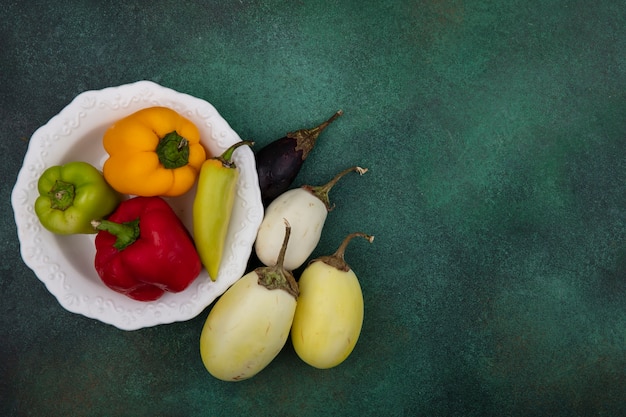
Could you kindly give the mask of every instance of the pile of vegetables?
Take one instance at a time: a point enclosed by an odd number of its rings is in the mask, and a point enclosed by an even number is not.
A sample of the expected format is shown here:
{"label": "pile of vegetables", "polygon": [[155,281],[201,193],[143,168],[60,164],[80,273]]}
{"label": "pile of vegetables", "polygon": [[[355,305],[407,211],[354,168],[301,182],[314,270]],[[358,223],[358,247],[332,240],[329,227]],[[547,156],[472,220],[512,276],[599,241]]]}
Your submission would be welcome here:
{"label": "pile of vegetables", "polygon": [[[51,232],[64,235],[96,233],[94,268],[106,287],[139,301],[154,301],[169,292],[176,293],[185,290],[205,268],[212,281],[217,279],[234,202],[239,171],[231,158],[238,147],[255,145],[250,141],[237,142],[220,155],[211,156],[201,144],[199,131],[191,121],[167,107],[148,107],[115,122],[104,134],[103,145],[108,155],[101,171],[86,162],[76,161],[46,169],[39,179],[35,211],[42,225]],[[356,236],[372,241],[373,236],[358,232],[348,235],[334,254],[310,260],[297,281],[292,271],[304,265],[318,245],[331,206],[328,192],[349,172],[366,173],[367,169],[355,166],[343,170],[323,185],[290,188],[322,131],[344,112],[339,111],[315,128],[298,130],[270,143],[256,153],[256,165],[265,213],[254,245],[254,252],[263,265],[240,278],[217,300],[207,317],[200,338],[200,351],[203,364],[214,377],[227,381],[240,381],[256,375],[277,356],[290,336],[296,353],[305,363],[318,368],[330,368],[342,363],[352,352],[360,335],[364,313],[363,297],[358,278],[343,258],[348,243]],[[163,197],[179,196],[188,192],[198,181],[193,203],[193,237]]]}
{"label": "pile of vegetables", "polygon": [[[101,172],[86,162],[76,161],[46,169],[38,181],[39,196],[35,204],[35,211],[44,227],[56,234],[80,234],[97,233],[95,240],[96,251],[94,266],[103,283],[113,290],[139,301],[154,301],[167,292],[177,293],[183,291],[197,278],[204,266],[213,281],[217,278],[235,195],[235,187],[239,173],[231,159],[235,149],[252,142],[238,142],[217,157],[210,157],[201,143],[199,130],[192,122],[173,110],[165,107],[150,107],[138,111],[114,123],[104,134],[103,145],[108,155]],[[195,226],[194,239],[163,197],[176,197],[188,192],[200,178],[194,200],[193,215]]]}

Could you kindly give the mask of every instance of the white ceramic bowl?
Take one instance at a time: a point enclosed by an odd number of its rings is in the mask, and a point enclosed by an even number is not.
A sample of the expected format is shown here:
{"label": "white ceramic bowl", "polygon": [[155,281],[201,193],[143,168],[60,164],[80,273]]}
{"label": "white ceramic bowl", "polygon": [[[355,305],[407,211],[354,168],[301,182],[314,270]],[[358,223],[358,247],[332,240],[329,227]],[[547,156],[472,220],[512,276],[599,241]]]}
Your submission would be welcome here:
{"label": "white ceramic bowl", "polygon": [[[201,132],[202,142],[213,155],[219,155],[232,144],[241,140],[237,134],[208,102],[158,85],[148,81],[140,81],[132,84],[81,93],[57,115],[33,134],[12,194],[12,201],[23,260],[65,309],[115,326],[125,331],[191,319],[200,313],[240,277],[244,274],[263,212],[253,151],[247,147],[238,148],[233,157],[240,172],[234,209],[229,229],[223,261],[216,282],[211,281],[205,269],[186,291],[177,294],[167,293],[160,299],[152,302],[139,302],[111,290],[102,283],[93,266],[95,254],[94,235],[78,235],[64,236],[54,235],[42,227],[34,211],[38,179],[46,168],[78,160],[85,161],[101,169],[107,155],[102,145],[102,138],[106,129],[116,121],[140,109],[153,106],[165,106],[177,111],[195,123]],[[182,196],[167,200],[190,231],[194,189]]]}

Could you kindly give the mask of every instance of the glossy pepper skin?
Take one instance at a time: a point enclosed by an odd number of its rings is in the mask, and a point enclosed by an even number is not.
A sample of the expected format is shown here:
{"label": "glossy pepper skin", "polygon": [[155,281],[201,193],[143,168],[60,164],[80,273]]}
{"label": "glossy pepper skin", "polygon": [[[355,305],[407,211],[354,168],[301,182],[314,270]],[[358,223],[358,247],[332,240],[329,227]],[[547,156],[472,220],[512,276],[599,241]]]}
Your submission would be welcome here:
{"label": "glossy pepper skin", "polygon": [[136,112],[116,122],[104,134],[103,145],[109,157],[105,162],[103,168],[104,177],[110,185],[120,193],[141,196],[179,196],[188,191],[194,184],[201,166],[206,159],[206,152],[200,141],[200,133],[193,123],[173,110],[163,107],[150,107]]}
{"label": "glossy pepper skin", "polygon": [[106,221],[94,222],[93,226],[100,230],[95,240],[96,249],[95,268],[103,283],[112,289],[138,301],[152,301],[161,297],[166,291],[176,293],[184,290],[196,279],[202,268],[200,260],[188,231],[167,203],[159,197],[136,197],[122,202],[114,213]]}
{"label": "glossy pepper skin", "polygon": [[193,205],[193,229],[195,243],[202,262],[208,274],[214,282],[217,278],[222,258],[236,192],[236,184],[240,173],[232,160],[233,152],[240,146],[245,145],[252,146],[254,142],[246,141],[240,141],[229,147],[221,156],[208,159],[202,165],[196,194]]}
{"label": "glossy pepper skin", "polygon": [[109,214],[116,208],[120,201],[120,195],[108,185],[104,179],[101,172],[86,162],[77,161],[50,167],[44,171],[38,181],[38,190],[40,194],[35,203],[35,211],[42,225],[48,230],[57,234],[92,234],[96,232],[91,225],[92,220],[102,218]]}

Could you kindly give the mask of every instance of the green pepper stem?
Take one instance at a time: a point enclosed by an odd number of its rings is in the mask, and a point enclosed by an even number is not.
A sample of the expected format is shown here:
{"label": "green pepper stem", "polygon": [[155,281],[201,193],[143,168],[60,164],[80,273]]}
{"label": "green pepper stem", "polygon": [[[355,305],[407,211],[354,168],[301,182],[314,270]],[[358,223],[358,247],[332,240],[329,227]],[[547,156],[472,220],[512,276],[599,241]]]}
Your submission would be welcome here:
{"label": "green pepper stem", "polygon": [[324,203],[328,211],[331,211],[335,206],[331,206],[329,198],[329,192],[338,181],[349,172],[355,171],[361,175],[362,175],[369,170],[366,168],[362,168],[358,166],[355,166],[344,170],[338,174],[331,180],[327,183],[323,185],[319,186],[304,185],[303,188],[309,191],[318,198]]}
{"label": "green pepper stem", "polygon": [[219,156],[215,158],[220,161],[224,167],[230,168],[234,168],[235,166],[234,162],[232,161],[232,157],[236,149],[241,146],[245,145],[250,146],[254,145],[254,141],[239,141],[232,145]]}
{"label": "green pepper stem", "polygon": [[91,223],[94,228],[101,231],[107,231],[116,237],[116,241],[113,246],[119,251],[121,251],[132,244],[138,239],[140,234],[139,224],[139,220],[138,218],[132,221],[122,223],[118,223],[107,220],[93,220]]}
{"label": "green pepper stem", "polygon": [[315,145],[318,138],[324,129],[343,114],[343,110],[339,110],[327,120],[314,128],[306,129],[302,129],[292,132],[287,133],[286,137],[296,139],[296,151],[302,150],[302,160],[306,159],[308,155]]}
{"label": "green pepper stem", "polygon": [[189,147],[188,140],[181,136],[176,131],[172,131],[164,136],[159,142],[156,148],[156,152],[160,163],[167,169],[174,169],[182,167],[188,164],[189,158]]}
{"label": "green pepper stem", "polygon": [[75,188],[74,184],[56,179],[55,183],[48,193],[51,203],[51,208],[60,210],[64,211],[73,205],[74,200],[75,196]]}

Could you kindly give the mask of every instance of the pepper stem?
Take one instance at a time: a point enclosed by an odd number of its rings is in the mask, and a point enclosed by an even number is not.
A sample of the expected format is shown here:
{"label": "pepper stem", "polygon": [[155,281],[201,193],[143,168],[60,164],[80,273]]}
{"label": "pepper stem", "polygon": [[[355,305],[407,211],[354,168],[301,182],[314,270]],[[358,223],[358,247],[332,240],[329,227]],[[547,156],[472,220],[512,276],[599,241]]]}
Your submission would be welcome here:
{"label": "pepper stem", "polygon": [[296,151],[302,150],[302,160],[306,159],[309,153],[315,145],[316,141],[323,130],[334,121],[343,114],[343,110],[339,110],[327,120],[314,128],[306,129],[301,129],[297,131],[287,133],[286,137],[296,139]]}
{"label": "pepper stem", "polygon": [[181,136],[176,131],[172,131],[161,138],[155,150],[157,154],[160,163],[167,169],[175,169],[187,165],[189,160],[189,147],[188,140]]}
{"label": "pepper stem", "polygon": [[284,268],[284,260],[291,231],[291,227],[288,221],[284,218],[285,227],[286,227],[284,239],[275,266],[261,267],[254,269],[258,276],[258,284],[263,286],[269,290],[282,289],[297,299],[299,292],[298,285],[292,273]]}
{"label": "pepper stem", "polygon": [[368,235],[364,233],[360,232],[355,232],[348,235],[343,241],[335,253],[329,256],[324,256],[315,260],[321,261],[339,270],[348,272],[350,270],[350,266],[346,263],[344,258],[346,249],[351,240],[355,237],[362,237],[372,243],[374,239],[374,235]]}
{"label": "pepper stem", "polygon": [[132,221],[122,223],[118,223],[107,220],[92,220],[91,225],[96,229],[102,231],[107,231],[116,237],[116,241],[113,246],[119,251],[121,251],[132,244],[138,239],[140,234],[139,223],[139,218]]}
{"label": "pepper stem", "polygon": [[335,207],[330,205],[329,194],[330,191],[337,182],[344,176],[348,173],[354,171],[362,175],[369,170],[366,168],[362,168],[358,166],[355,166],[344,170],[338,174],[330,181],[324,185],[318,186],[304,185],[302,188],[306,189],[312,193],[324,203],[328,211],[330,211]]}
{"label": "pepper stem", "polygon": [[239,141],[232,145],[219,156],[215,158],[220,161],[224,167],[229,168],[234,168],[235,166],[234,162],[232,161],[232,157],[236,149],[241,146],[245,145],[250,146],[254,145],[254,141]]}
{"label": "pepper stem", "polygon": [[75,199],[75,188],[74,184],[56,179],[55,183],[48,193],[51,203],[51,208],[60,210],[64,211],[73,205],[74,197]]}

